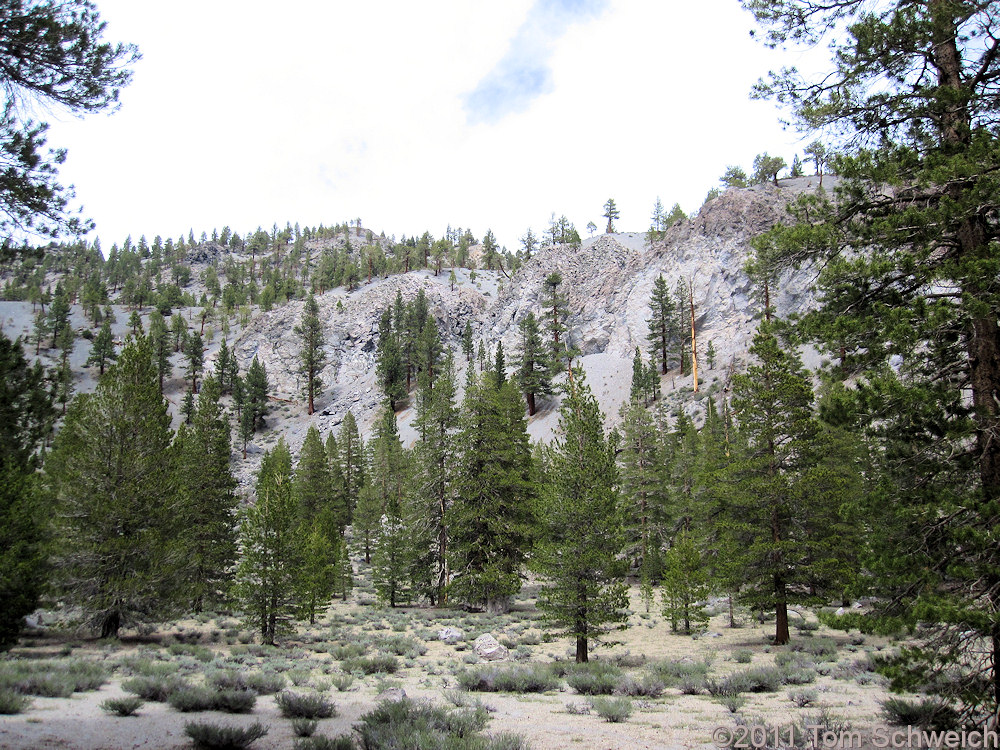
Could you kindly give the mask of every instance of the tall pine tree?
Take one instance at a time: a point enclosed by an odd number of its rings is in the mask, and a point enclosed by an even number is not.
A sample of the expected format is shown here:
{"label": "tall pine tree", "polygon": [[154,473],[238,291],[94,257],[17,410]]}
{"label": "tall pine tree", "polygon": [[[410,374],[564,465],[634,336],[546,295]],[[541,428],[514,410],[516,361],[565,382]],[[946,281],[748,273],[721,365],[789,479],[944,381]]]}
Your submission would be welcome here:
{"label": "tall pine tree", "polygon": [[532,565],[552,582],[539,593],[538,606],[550,621],[563,628],[576,642],[576,662],[589,662],[589,650],[614,626],[623,627],[628,618],[628,602],[625,567],[618,557],[624,541],[619,504],[614,453],[604,435],[603,418],[596,400],[585,382],[582,369],[573,373],[560,410],[560,437],[553,453],[548,482],[542,493],[542,514],[544,531],[533,555]]}

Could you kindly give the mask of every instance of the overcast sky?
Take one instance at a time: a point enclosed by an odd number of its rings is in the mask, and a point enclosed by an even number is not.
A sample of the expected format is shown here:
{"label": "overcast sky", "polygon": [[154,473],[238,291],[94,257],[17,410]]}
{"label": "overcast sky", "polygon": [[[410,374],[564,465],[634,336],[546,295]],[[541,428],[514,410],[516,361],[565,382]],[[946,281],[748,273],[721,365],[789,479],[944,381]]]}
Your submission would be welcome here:
{"label": "overcast sky", "polygon": [[239,233],[288,222],[311,226],[361,218],[365,227],[388,235],[443,234],[447,226],[471,228],[478,239],[491,227],[501,243],[514,250],[527,227],[543,232],[553,211],[572,220],[584,237],[589,220],[603,228],[602,205],[613,196],[621,212],[619,230],[645,231],[656,198],[694,213],[729,163],[750,167],[755,154],[764,151],[790,158],[802,148],[798,133],[783,130],[773,104],[749,100],[750,86],[771,68],[798,62],[751,41],[752,17],[734,0],[510,0],[495,4],[468,0],[311,0],[179,0],[156,4],[126,0],[97,0],[108,38],[136,43],[143,54],[117,113],[80,119],[50,114],[50,145],[69,149],[61,179],[74,185],[85,214],[94,219],[105,251],[127,235],[175,237],[230,226]]}

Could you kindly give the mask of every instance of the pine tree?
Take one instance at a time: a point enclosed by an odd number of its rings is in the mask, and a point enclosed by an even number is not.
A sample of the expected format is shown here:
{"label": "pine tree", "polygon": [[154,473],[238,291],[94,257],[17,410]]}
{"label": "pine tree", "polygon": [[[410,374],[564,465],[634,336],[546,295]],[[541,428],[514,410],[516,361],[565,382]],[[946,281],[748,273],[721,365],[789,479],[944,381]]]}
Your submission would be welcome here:
{"label": "pine tree", "polygon": [[472,606],[484,606],[491,612],[505,611],[509,606],[509,600],[520,588],[520,570],[528,552],[533,518],[532,507],[535,489],[523,407],[515,386],[509,381],[498,389],[493,373],[486,373],[467,384],[461,412],[458,443],[461,448],[455,482],[455,499],[448,520],[451,536],[450,566],[453,577],[450,595]]}
{"label": "pine tree", "polygon": [[410,603],[412,592],[410,585],[410,569],[412,557],[412,540],[403,517],[403,507],[399,501],[392,499],[387,505],[378,523],[371,556],[373,583],[379,600],[387,603],[393,608],[400,604]]}
{"label": "pine tree", "polygon": [[660,372],[665,375],[668,371],[670,362],[670,348],[678,337],[678,324],[675,304],[668,289],[664,278],[661,273],[654,282],[653,290],[650,302],[651,317],[648,324],[649,330],[647,339],[650,343],[651,347],[650,351],[654,361],[658,362],[660,366]]}
{"label": "pine tree", "polygon": [[234,359],[229,349],[227,340],[224,337],[215,361],[215,377],[220,387],[222,395],[232,394],[233,384],[231,379],[232,367]]}
{"label": "pine tree", "polygon": [[690,287],[683,279],[679,279],[675,288],[676,336],[680,349],[680,367],[681,375],[688,375],[690,361],[688,357],[690,352],[687,346],[691,330],[691,318],[689,302]]}
{"label": "pine tree", "polygon": [[376,353],[376,375],[380,388],[385,396],[389,400],[390,408],[395,409],[396,402],[404,398],[407,392],[406,379],[406,369],[400,343],[400,338],[393,324],[393,316],[390,310],[385,310],[380,318],[378,341]]}
{"label": "pine tree", "polygon": [[266,370],[255,355],[248,369],[244,384],[244,400],[243,411],[249,415],[248,420],[251,435],[264,426],[264,418],[269,410],[268,394],[269,386]]}
{"label": "pine tree", "polygon": [[132,334],[135,338],[143,333],[143,327],[141,317],[137,310],[133,310],[128,319],[127,324],[132,330]]}
{"label": "pine tree", "polygon": [[609,198],[604,205],[604,214],[601,215],[608,220],[606,231],[609,234],[615,232],[614,221],[618,219],[620,215],[620,213],[613,198]]}
{"label": "pine tree", "polygon": [[182,346],[186,343],[188,331],[186,323],[183,317],[180,313],[175,313],[171,318],[171,331],[173,335],[173,345],[175,353],[180,351]]}
{"label": "pine tree", "polygon": [[301,367],[300,371],[305,378],[308,402],[308,415],[312,415],[314,411],[314,399],[316,392],[322,385],[319,375],[325,365],[326,354],[323,348],[324,342],[323,327],[319,317],[319,308],[314,296],[311,292],[305,303],[300,325],[295,327],[294,332],[302,338],[302,350],[300,356]]}
{"label": "pine tree", "polygon": [[301,568],[299,572],[298,593],[302,615],[308,619],[311,625],[315,625],[318,608],[329,602],[335,592],[336,576],[336,568],[341,545],[328,536],[321,521],[317,518],[310,525],[303,525],[303,531],[306,535],[303,543]]}
{"label": "pine tree", "polygon": [[350,509],[347,499],[347,492],[344,474],[340,460],[340,448],[332,430],[327,436],[325,447],[326,458],[330,481],[330,492],[328,503],[330,518],[335,519],[338,528],[341,532],[350,522]]}
{"label": "pine tree", "polygon": [[462,349],[463,353],[466,357],[467,362],[471,363],[474,352],[473,333],[470,321],[467,320],[463,328],[462,339]]}
{"label": "pine tree", "polygon": [[326,449],[315,426],[310,425],[303,443],[295,470],[294,485],[294,492],[298,507],[299,518],[305,529],[310,529],[316,521],[328,539],[336,539],[347,522],[333,506],[332,501],[334,493],[333,482]]}
{"label": "pine tree", "polygon": [[620,455],[621,501],[625,510],[626,523],[624,548],[627,558],[638,570],[640,580],[649,585],[658,582],[662,573],[662,559],[660,553],[666,538],[667,485],[656,426],[648,410],[635,400],[622,407]]}
{"label": "pine tree", "polygon": [[182,426],[175,440],[176,470],[179,504],[186,533],[185,564],[192,605],[195,612],[201,612],[205,606],[221,603],[231,576],[231,569],[236,556],[236,518],[237,508],[236,481],[230,469],[231,442],[229,425],[219,404],[220,390],[215,378],[207,378],[203,383],[189,431]]}
{"label": "pine tree", "polygon": [[816,428],[812,415],[812,390],[797,357],[782,350],[769,324],[763,323],[749,352],[758,362],[733,380],[733,409],[746,445],[746,453],[728,467],[725,482],[728,487],[728,516],[720,520],[728,539],[727,553],[736,564],[746,585],[741,596],[746,603],[761,608],[774,609],[776,613],[775,643],[779,645],[789,642],[787,605],[802,595],[795,585],[808,580],[808,567],[799,530],[805,508],[795,504],[795,483],[810,461],[809,450]]}
{"label": "pine tree", "polygon": [[170,417],[159,391],[148,340],[141,338],[126,345],[117,362],[98,383],[95,392],[78,397],[71,406],[45,466],[58,507],[59,540],[56,564],[60,586],[69,601],[81,608],[87,621],[99,626],[102,637],[116,636],[120,627],[171,613],[183,592],[177,569],[184,546],[172,459]]}
{"label": "pine tree", "polygon": [[282,438],[272,451],[265,452],[257,475],[255,503],[247,507],[241,515],[239,545],[242,555],[236,568],[234,594],[250,627],[260,631],[263,643],[273,645],[277,635],[287,631],[297,605],[296,585],[301,565],[301,546],[296,505],[292,489],[292,470],[290,453]]}
{"label": "pine tree", "polygon": [[197,385],[204,363],[204,346],[201,334],[198,331],[189,336],[185,348],[185,354],[188,361],[186,373],[191,382],[191,393],[198,393]]}
{"label": "pine tree", "polygon": [[364,445],[352,412],[348,411],[344,418],[337,443],[340,456],[340,466],[343,478],[344,498],[349,522],[353,517],[353,513],[358,501],[361,490],[365,483],[365,454]]}
{"label": "pine tree", "polygon": [[577,369],[560,409],[560,438],[553,453],[548,482],[542,493],[543,534],[534,551],[532,565],[552,582],[539,593],[538,606],[550,621],[563,628],[576,642],[576,662],[588,662],[590,646],[597,644],[612,626],[622,627],[627,621],[628,598],[624,567],[617,557],[624,543],[618,503],[617,476],[613,453],[604,435],[603,418],[598,405],[585,382],[583,370]]}
{"label": "pine tree", "polygon": [[[386,404],[382,409],[372,438],[368,446],[369,457],[367,474],[370,478],[371,492],[366,495],[360,516],[366,560],[371,561],[379,595],[393,606],[405,592],[406,568],[409,558],[409,549],[403,527],[409,472],[409,461],[399,437],[395,414]],[[392,543],[379,544],[383,534],[391,535]],[[402,546],[389,554],[389,547]]]}
{"label": "pine tree", "polygon": [[334,594],[341,597],[345,603],[353,588],[353,572],[346,540],[342,536],[338,541],[335,561],[332,573],[332,585]]}
{"label": "pine tree", "polygon": [[709,596],[708,578],[702,557],[694,542],[691,531],[683,530],[665,555],[662,598],[664,616],[670,620],[672,631],[692,632],[692,624],[701,625],[708,622],[705,601]]}
{"label": "pine tree", "polygon": [[162,394],[164,380],[172,374],[172,365],[170,359],[170,351],[169,332],[164,319],[158,310],[153,310],[150,315],[150,326],[149,335],[153,352],[154,361],[156,365],[158,376],[158,386]]}
{"label": "pine tree", "polygon": [[455,433],[458,425],[458,410],[455,402],[457,389],[455,379],[453,355],[449,349],[433,389],[422,384],[417,393],[417,413],[414,424],[420,438],[414,448],[415,469],[414,478],[414,495],[423,512],[418,514],[417,522],[427,525],[433,553],[435,587],[428,595],[432,602],[443,602],[446,596],[446,587],[449,581],[448,562],[448,529],[447,520],[454,493],[453,487],[456,453]]}
{"label": "pine tree", "polygon": [[100,330],[93,343],[90,355],[86,363],[88,365],[97,365],[99,368],[99,375],[103,376],[107,362],[111,361],[117,358],[115,350],[113,338],[109,323],[105,321]]}
{"label": "pine tree", "polygon": [[566,297],[558,290],[563,281],[561,276],[557,271],[548,275],[544,281],[544,309],[543,320],[550,339],[548,359],[552,377],[562,372],[569,348],[566,336],[567,327],[565,323],[568,316],[568,309]]}
{"label": "pine tree", "polygon": [[536,396],[548,395],[552,392],[551,375],[537,320],[531,311],[522,320],[519,326],[521,337],[520,351],[515,365],[517,384],[525,396],[529,417],[536,413]]}
{"label": "pine tree", "polygon": [[54,416],[51,392],[47,389],[41,364],[30,366],[24,356],[20,340],[12,341],[0,332],[0,651],[8,649],[14,643],[23,623],[23,617],[36,608],[48,575],[46,562],[50,529],[50,509],[39,480],[40,451],[49,434]]}
{"label": "pine tree", "polygon": [[47,326],[48,331],[51,333],[53,346],[55,346],[61,330],[69,325],[70,306],[68,298],[61,282],[58,282],[49,307]]}
{"label": "pine tree", "polygon": [[[840,178],[835,200],[823,193],[805,196],[793,207],[794,226],[774,231],[757,242],[758,260],[775,272],[796,261],[815,262],[823,304],[802,326],[839,360],[843,375],[871,383],[861,403],[884,458],[885,489],[866,511],[877,518],[878,556],[869,562],[877,573],[878,617],[928,623],[928,647],[914,653],[914,668],[897,674],[933,684],[935,693],[955,702],[963,725],[995,722],[1000,698],[1000,443],[995,439],[1000,423],[1000,343],[996,267],[998,167],[994,81],[1000,69],[994,39],[998,32],[994,4],[889,2],[873,8],[855,1],[802,14],[799,1],[749,3],[772,43],[830,41],[831,69],[809,81],[790,69],[760,87],[760,93],[786,102],[798,124],[846,136],[828,161]],[[896,357],[903,365],[895,376],[885,372],[885,362]],[[832,17],[845,33],[824,39]]]}

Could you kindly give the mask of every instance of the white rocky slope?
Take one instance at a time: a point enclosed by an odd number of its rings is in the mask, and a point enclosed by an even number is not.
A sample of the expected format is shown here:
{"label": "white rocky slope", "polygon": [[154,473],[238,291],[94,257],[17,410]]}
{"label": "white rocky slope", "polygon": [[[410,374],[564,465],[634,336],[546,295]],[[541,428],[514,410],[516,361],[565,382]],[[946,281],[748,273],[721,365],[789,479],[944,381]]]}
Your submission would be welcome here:
{"label": "white rocky slope", "polygon": [[[246,328],[233,327],[233,346],[243,371],[256,355],[267,367],[275,406],[268,418],[268,429],[256,436],[245,460],[235,460],[241,482],[249,484],[263,451],[283,436],[296,455],[310,423],[324,434],[338,428],[348,410],[353,411],[367,439],[381,400],[374,378],[378,320],[399,292],[408,302],[423,288],[446,343],[460,352],[460,334],[467,320],[491,353],[501,340],[511,367],[518,350],[518,324],[529,311],[541,314],[544,277],[558,270],[569,305],[568,330],[609,424],[617,423],[619,407],[628,395],[635,347],[647,352],[646,334],[652,283],[661,272],[672,291],[680,278],[693,284],[700,358],[701,393],[721,388],[731,372],[745,367],[748,348],[761,311],[744,270],[751,238],[784,218],[786,204],[797,192],[814,189],[812,177],[746,189],[732,189],[704,206],[698,214],[673,226],[664,239],[649,247],[644,233],[604,234],[583,242],[581,247],[559,246],[542,249],[510,279],[499,273],[458,269],[453,289],[447,271],[438,277],[426,270],[374,280],[349,293],[341,287],[318,296],[325,332],[328,363],[321,376],[323,387],[314,416],[307,417],[298,367],[299,341],[293,330],[301,317],[303,302],[294,302],[266,312],[255,311]],[[790,273],[772,288],[772,303],[780,316],[802,311],[812,302],[810,272]],[[28,333],[31,324],[30,303],[0,303],[0,325],[12,336]],[[662,379],[663,393],[676,404],[698,412],[697,398],[690,395],[692,377],[673,372]],[[539,412],[528,423],[533,439],[549,440],[558,422],[558,397],[541,400]],[[80,340],[74,353],[78,392],[93,389],[93,374],[81,366],[90,345]],[[406,407],[397,415],[404,440],[413,441],[412,408]],[[176,408],[182,389],[181,355],[176,355],[174,383],[168,389]],[[128,310],[117,307],[116,335],[124,339]],[[208,344],[206,370],[213,367],[221,335]],[[716,353],[715,368],[709,372],[703,352],[711,340]],[[188,258],[198,279],[204,259]],[[464,381],[465,360],[459,353],[459,384]]]}
{"label": "white rocky slope", "polygon": [[[750,239],[783,218],[787,201],[799,190],[810,188],[809,180],[785,181],[781,188],[766,186],[728,191],[702,208],[699,214],[672,227],[665,238],[649,247],[644,234],[611,234],[586,240],[579,249],[559,245],[541,250],[510,279],[479,270],[474,278],[462,270],[453,291],[447,276],[421,271],[371,282],[354,291],[332,290],[317,298],[326,327],[327,366],[322,375],[324,387],[312,420],[305,416],[300,377],[296,374],[299,346],[293,330],[301,315],[301,301],[256,316],[234,343],[243,368],[256,354],[268,369],[275,397],[293,402],[277,409],[265,446],[280,432],[296,452],[311,421],[324,433],[337,427],[350,408],[367,436],[381,399],[374,380],[378,317],[399,292],[408,302],[423,288],[446,342],[458,351],[461,331],[467,319],[490,353],[501,340],[510,365],[518,350],[518,323],[530,311],[541,314],[544,277],[556,270],[563,276],[562,290],[569,299],[569,331],[610,425],[617,421],[618,411],[629,390],[633,355],[637,345],[645,350],[650,297],[654,280],[662,272],[672,291],[680,278],[693,283],[699,346],[701,390],[721,386],[730,371],[743,369],[760,310],[743,268],[748,256]],[[804,310],[811,302],[811,273],[799,272],[784,277],[772,292],[772,302],[781,316]],[[545,400],[528,427],[534,439],[550,439],[556,427],[558,398]],[[662,379],[666,395],[691,390],[691,377],[673,373]],[[404,439],[412,440],[412,409],[404,408],[398,416]],[[715,369],[709,372],[703,353],[710,339],[716,352]],[[461,383],[466,364],[459,354]]]}

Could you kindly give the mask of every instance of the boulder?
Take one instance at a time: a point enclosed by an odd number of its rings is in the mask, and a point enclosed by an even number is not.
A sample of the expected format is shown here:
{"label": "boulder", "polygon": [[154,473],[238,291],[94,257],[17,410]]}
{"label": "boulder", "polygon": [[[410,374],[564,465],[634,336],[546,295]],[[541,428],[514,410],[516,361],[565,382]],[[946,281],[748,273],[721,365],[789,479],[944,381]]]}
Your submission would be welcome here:
{"label": "boulder", "polygon": [[486,661],[492,661],[507,660],[509,657],[508,649],[498,642],[492,634],[488,633],[480,636],[474,641],[473,646],[474,652],[482,659]]}
{"label": "boulder", "polygon": [[399,701],[405,699],[407,696],[405,690],[400,687],[395,687],[393,688],[389,688],[381,692],[376,698],[376,702],[391,701]]}
{"label": "boulder", "polygon": [[464,633],[458,628],[447,626],[438,631],[438,639],[444,643],[451,644],[464,640]]}

